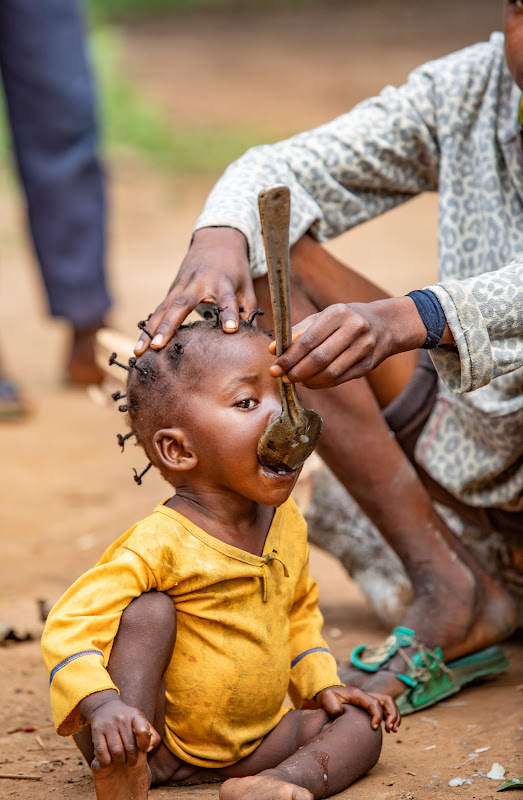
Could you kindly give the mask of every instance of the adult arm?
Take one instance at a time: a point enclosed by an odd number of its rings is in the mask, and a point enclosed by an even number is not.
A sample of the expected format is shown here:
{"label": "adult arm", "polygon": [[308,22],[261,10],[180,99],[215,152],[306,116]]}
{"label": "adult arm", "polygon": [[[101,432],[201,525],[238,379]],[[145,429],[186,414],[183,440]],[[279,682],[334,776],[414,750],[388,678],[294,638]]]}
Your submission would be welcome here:
{"label": "adult arm", "polygon": [[523,366],[523,260],[517,260],[499,270],[459,281],[455,280],[445,281],[429,287],[439,300],[447,320],[447,326],[455,343],[453,348],[437,348],[431,351],[431,356],[440,376],[450,389],[457,393],[469,392],[487,384],[494,378],[511,372]]}
{"label": "adult arm", "polygon": [[[266,269],[257,202],[259,192],[271,186],[285,183],[291,190],[290,240],[293,245],[306,231],[319,241],[325,241],[402,203],[421,192],[437,189],[439,161],[434,93],[433,66],[427,65],[413,72],[403,88],[388,87],[377,97],[364,102],[348,113],[320,127],[275,144],[253,148],[228,168],[211,193],[196,226],[196,232],[187,255],[165,299],[150,319],[148,328],[157,338],[152,347],[162,347],[190,311],[204,298],[228,309],[221,317],[225,331],[237,329],[239,304],[252,311],[254,303],[251,278],[264,274]],[[136,353],[144,351],[150,340],[142,335]]]}
{"label": "adult arm", "polygon": [[[463,280],[445,281],[426,288],[435,294],[448,321],[438,347],[430,351],[438,373],[452,391],[459,393],[471,391],[487,384],[495,377],[514,371],[523,365],[523,262],[517,261],[499,270]],[[283,376],[286,381],[303,383],[309,388],[328,388],[365,375],[390,355],[423,346],[427,331],[411,298],[400,297],[363,304],[337,304],[305,319],[293,329],[293,344],[270,368],[274,377]]]}

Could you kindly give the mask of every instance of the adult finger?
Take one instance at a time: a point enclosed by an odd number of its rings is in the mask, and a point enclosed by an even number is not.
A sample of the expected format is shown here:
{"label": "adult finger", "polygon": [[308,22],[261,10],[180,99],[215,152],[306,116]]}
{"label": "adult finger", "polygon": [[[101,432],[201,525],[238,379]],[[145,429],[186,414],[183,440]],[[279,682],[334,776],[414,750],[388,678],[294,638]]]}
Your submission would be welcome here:
{"label": "adult finger", "polygon": [[[337,386],[355,377],[361,377],[366,374],[373,368],[372,353],[364,343],[357,343],[347,351],[342,352],[332,363],[328,363],[326,367],[309,376],[299,377],[299,373],[303,369],[301,364],[282,379],[284,382],[291,381],[315,390]],[[307,366],[306,362],[303,366],[304,373]]]}
{"label": "adult finger", "polygon": [[148,324],[148,328],[153,337],[150,346],[154,349],[160,349],[167,344],[174,334],[177,329],[181,326],[189,313],[194,310],[201,301],[202,297],[201,293],[194,290],[187,289],[185,292],[173,298],[169,298],[166,304],[167,308],[161,312],[155,312]]}
{"label": "adult finger", "polygon": [[318,315],[315,320],[296,337],[293,336],[293,341],[289,348],[277,359],[275,363],[270,369],[271,374],[276,377],[286,374],[291,370],[305,358],[310,355],[314,354],[317,349],[327,341],[331,340],[338,329],[329,318]]}
{"label": "adult finger", "polygon": [[238,299],[239,305],[245,310],[239,315],[245,318],[258,308],[258,302],[253,287],[251,278],[249,284],[242,286],[238,294]]}
{"label": "adult finger", "polygon": [[198,304],[201,300],[200,292],[196,291],[194,286],[191,290],[177,287],[177,294],[170,292],[165,299],[152,314],[147,322],[146,327],[150,337],[143,331],[134,349],[135,355],[141,355],[150,345],[155,349],[160,349],[166,344],[188,315]]}
{"label": "adult finger", "polygon": [[357,339],[348,349],[343,335],[339,330],[304,357],[283,376],[283,380],[306,384],[313,379],[319,379],[322,383],[329,382],[336,386],[336,380],[344,373],[357,361],[363,358],[369,348],[368,343],[363,340]]}
{"label": "adult finger", "polygon": [[225,333],[233,333],[238,330],[240,314],[239,313],[239,303],[235,293],[231,288],[230,284],[225,288],[221,289],[217,294],[216,305],[223,310],[220,315],[222,328]]}
{"label": "adult finger", "polygon": [[[291,340],[293,344],[313,323],[319,315],[319,313],[316,313],[307,317],[303,320],[292,327],[292,338]],[[269,346],[269,350],[272,354],[276,354],[276,342],[273,340]]]}

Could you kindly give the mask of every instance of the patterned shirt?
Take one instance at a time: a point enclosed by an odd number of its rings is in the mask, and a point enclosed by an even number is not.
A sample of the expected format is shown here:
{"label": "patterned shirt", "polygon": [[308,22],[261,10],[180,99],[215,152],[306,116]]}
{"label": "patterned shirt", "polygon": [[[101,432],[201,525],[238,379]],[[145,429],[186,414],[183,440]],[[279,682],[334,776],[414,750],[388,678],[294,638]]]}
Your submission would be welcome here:
{"label": "patterned shirt", "polygon": [[291,243],[307,232],[324,242],[426,191],[440,192],[439,247],[439,282],[430,288],[441,303],[457,346],[436,348],[431,353],[440,378],[436,403],[417,445],[416,458],[437,481],[461,501],[473,506],[523,510],[523,169],[522,128],[519,117],[522,93],[507,70],[502,33],[494,33],[489,40],[414,69],[404,87],[386,87],[382,93],[325,125],[273,145],[255,147],[228,168],[211,193],[195,228],[223,225],[239,229],[248,239],[252,275],[257,277],[266,271],[257,205],[258,192],[272,185],[287,184],[292,192]]}

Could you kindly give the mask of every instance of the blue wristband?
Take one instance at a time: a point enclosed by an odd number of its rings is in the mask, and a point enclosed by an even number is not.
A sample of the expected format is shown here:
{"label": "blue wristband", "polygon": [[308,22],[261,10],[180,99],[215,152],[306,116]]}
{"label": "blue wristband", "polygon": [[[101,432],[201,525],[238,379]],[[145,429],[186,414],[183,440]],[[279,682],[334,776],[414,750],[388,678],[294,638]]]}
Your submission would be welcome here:
{"label": "blue wristband", "polygon": [[438,346],[446,327],[446,318],[442,308],[436,296],[432,291],[427,289],[423,290],[415,290],[406,295],[412,299],[427,330],[427,338],[425,342],[422,346],[423,349],[432,349]]}

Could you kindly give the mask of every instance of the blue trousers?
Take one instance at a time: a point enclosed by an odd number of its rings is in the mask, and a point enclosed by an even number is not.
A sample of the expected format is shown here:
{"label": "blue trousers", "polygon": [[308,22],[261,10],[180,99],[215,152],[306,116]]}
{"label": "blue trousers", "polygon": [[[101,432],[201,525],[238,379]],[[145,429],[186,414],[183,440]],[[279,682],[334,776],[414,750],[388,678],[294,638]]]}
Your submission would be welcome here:
{"label": "blue trousers", "polygon": [[99,139],[95,91],[87,59],[85,33],[79,0],[0,0],[0,65],[17,164],[26,197],[29,222],[35,249],[47,293],[51,314],[66,318],[76,329],[86,328],[102,318],[110,305],[105,273],[105,200],[104,177],[99,157]]}

